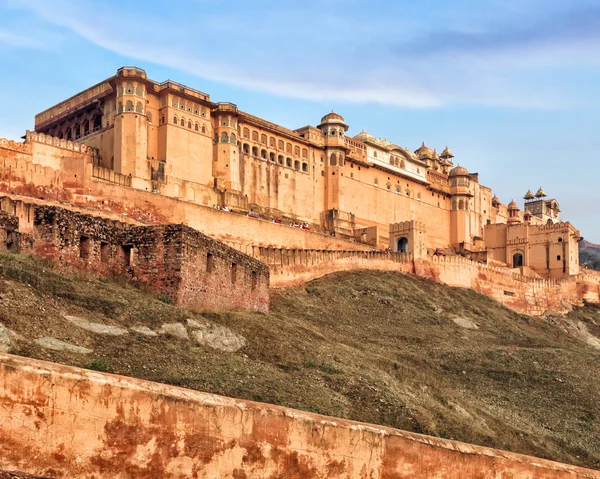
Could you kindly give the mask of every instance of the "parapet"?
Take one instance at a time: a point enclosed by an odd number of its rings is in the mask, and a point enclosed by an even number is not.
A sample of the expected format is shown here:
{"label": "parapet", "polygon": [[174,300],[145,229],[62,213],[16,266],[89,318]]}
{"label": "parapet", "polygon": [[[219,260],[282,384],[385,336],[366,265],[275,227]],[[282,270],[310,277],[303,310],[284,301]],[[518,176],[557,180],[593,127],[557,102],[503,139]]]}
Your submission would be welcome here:
{"label": "parapet", "polygon": [[55,137],[41,133],[34,132],[27,130],[26,135],[25,144],[30,144],[34,142],[45,144],[89,155],[92,155],[92,148],[82,144]]}

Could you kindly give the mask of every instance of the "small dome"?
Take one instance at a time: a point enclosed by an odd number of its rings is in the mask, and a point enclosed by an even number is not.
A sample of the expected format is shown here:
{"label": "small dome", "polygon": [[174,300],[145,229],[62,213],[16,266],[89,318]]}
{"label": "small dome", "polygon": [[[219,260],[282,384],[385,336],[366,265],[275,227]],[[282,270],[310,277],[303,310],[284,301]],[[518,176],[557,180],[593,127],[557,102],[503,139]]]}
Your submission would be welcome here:
{"label": "small dome", "polygon": [[492,201],[492,205],[501,204],[499,199],[495,193],[494,195],[491,201]]}
{"label": "small dome", "polygon": [[453,158],[454,156],[447,146],[446,147],[440,156],[442,158]]}
{"label": "small dome", "polygon": [[519,209],[517,204],[513,199],[508,205],[508,210],[517,210]]}
{"label": "small dome", "polygon": [[467,169],[459,165],[458,166],[452,169],[449,173],[449,177],[464,176],[469,176],[469,173]]}
{"label": "small dome", "polygon": [[545,197],[547,196],[541,186],[536,193],[535,196],[536,198],[540,198]]}
{"label": "small dome", "polygon": [[336,113],[332,110],[332,112],[322,117],[321,121],[322,125],[324,123],[339,122],[344,123],[344,118],[340,115]]}
{"label": "small dome", "polygon": [[523,198],[526,200],[530,200],[534,199],[534,196],[530,189],[529,189]]}
{"label": "small dome", "polygon": [[421,159],[432,159],[433,157],[433,151],[429,148],[422,141],[422,145],[414,152],[420,160]]}

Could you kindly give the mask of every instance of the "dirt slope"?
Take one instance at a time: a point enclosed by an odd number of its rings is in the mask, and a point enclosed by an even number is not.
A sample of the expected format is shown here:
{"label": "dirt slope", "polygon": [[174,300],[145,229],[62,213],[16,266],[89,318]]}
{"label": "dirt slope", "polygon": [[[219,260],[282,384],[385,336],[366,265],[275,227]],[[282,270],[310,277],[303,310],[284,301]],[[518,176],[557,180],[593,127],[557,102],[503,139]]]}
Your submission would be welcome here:
{"label": "dirt slope", "polygon": [[[153,380],[244,399],[256,400],[494,447],[600,469],[600,310],[589,306],[558,318],[535,319],[513,313],[490,299],[467,290],[454,289],[422,279],[386,272],[356,272],[327,276],[300,288],[274,293],[270,315],[242,312],[221,315],[193,313],[162,302],[128,284],[85,276],[69,277],[21,255],[0,255],[0,323],[5,326],[5,345],[17,354]],[[92,351],[87,353],[49,350],[37,344],[41,338],[52,338]],[[152,331],[134,332],[130,327],[146,326]]]}

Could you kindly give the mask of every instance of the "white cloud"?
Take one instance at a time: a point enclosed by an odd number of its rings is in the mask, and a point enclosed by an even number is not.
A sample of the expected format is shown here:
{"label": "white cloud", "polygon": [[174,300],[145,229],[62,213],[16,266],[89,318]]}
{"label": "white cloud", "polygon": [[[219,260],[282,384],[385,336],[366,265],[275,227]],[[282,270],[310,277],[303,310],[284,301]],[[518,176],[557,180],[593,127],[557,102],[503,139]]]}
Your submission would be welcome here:
{"label": "white cloud", "polygon": [[[348,13],[348,2],[306,2],[302,8],[268,0],[250,10],[233,2],[228,9],[200,0],[168,10],[156,9],[159,16],[152,16],[152,2],[142,8],[135,2],[109,6],[107,0],[81,0],[75,5],[62,1],[22,0],[21,5],[48,22],[68,29],[98,46],[135,60],[159,64],[211,80],[286,97],[294,97],[318,101],[373,102],[418,108],[427,108],[458,104],[474,104],[526,108],[556,108],[575,102],[544,76],[526,79],[515,74],[515,69],[527,70],[585,62],[594,55],[600,43],[597,37],[573,35],[574,30],[562,30],[555,41],[541,28],[530,26],[520,18],[512,25],[477,11],[470,28],[468,19],[453,28],[426,28],[428,23],[424,18],[396,17],[373,8],[368,17]],[[506,2],[503,16],[522,15],[532,6]]]}

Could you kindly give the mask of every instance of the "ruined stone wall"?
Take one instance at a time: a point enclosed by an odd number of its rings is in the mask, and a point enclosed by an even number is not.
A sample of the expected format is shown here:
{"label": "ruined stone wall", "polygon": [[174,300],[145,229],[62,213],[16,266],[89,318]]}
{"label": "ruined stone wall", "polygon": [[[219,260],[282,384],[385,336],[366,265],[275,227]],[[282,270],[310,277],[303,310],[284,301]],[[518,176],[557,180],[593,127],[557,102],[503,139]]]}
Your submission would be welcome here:
{"label": "ruined stone wall", "polygon": [[264,404],[222,397],[185,389],[4,354],[0,354],[0,455],[0,469],[19,471],[46,477],[76,478],[195,478],[412,479],[498,479],[600,479],[600,472],[493,449]]}
{"label": "ruined stone wall", "polygon": [[[69,270],[83,270],[106,275],[117,275],[131,279],[143,285],[151,291],[192,309],[219,311],[244,308],[267,312],[269,304],[269,271],[264,264],[184,225],[137,226],[99,217],[79,213],[54,206],[28,205],[33,211],[32,243],[17,249],[30,251],[35,255],[48,259]],[[8,231],[17,231],[18,217],[0,212],[0,240],[4,240],[4,246],[9,244]]]}

